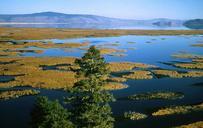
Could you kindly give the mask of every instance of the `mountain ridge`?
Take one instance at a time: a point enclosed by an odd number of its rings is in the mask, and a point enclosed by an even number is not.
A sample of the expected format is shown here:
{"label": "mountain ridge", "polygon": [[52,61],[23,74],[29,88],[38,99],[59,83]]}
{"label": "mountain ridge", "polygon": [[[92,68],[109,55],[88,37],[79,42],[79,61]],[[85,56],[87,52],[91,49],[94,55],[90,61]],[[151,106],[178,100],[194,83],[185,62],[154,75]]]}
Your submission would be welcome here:
{"label": "mountain ridge", "polygon": [[126,19],[117,18],[113,18],[102,16],[86,14],[68,14],[56,12],[52,12],[48,11],[49,12],[42,12],[27,14],[0,14],[0,22],[1,24],[5,23],[47,23],[51,24],[51,23],[55,24],[60,23],[64,23],[71,26],[71,27],[80,28],[84,26],[91,27],[97,27],[97,26],[106,28],[107,27],[116,27],[125,26],[129,27],[134,26],[146,26],[171,27],[182,26],[185,21],[183,20],[169,19],[165,18],[161,18],[146,20]]}
{"label": "mountain ridge", "polygon": [[[77,17],[81,16],[91,18],[98,17],[96,18],[100,17],[99,18],[111,19],[120,20],[135,21],[149,21],[160,20],[164,20],[162,21],[167,20],[167,21],[169,20],[173,20],[173,21],[177,19],[160,18],[151,19],[147,20],[142,20],[130,19],[114,18],[103,16],[96,15],[86,14],[70,14],[55,12],[48,11],[46,12],[42,12],[27,14],[0,14],[0,18],[1,20],[6,17],[17,17],[21,16],[23,17],[27,16],[25,17],[32,16],[50,16],[54,17],[53,16],[61,17],[63,16],[72,18],[70,17]],[[177,20],[180,21],[182,20]],[[5,20],[6,22],[6,19]],[[8,19],[7,20],[8,22]]]}

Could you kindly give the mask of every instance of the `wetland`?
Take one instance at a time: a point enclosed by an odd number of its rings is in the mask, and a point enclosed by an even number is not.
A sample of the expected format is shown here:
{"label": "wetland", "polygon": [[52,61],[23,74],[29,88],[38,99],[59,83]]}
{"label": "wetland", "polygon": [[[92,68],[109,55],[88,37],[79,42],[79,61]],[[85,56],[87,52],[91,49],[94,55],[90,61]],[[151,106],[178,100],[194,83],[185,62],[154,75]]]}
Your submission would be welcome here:
{"label": "wetland", "polygon": [[169,30],[165,31],[161,30],[90,30],[68,29],[22,28],[0,28],[0,99],[1,127],[28,127],[29,115],[31,109],[37,96],[47,96],[51,99],[58,99],[64,106],[68,107],[62,102],[64,97],[70,95],[65,91],[72,88],[72,86],[80,79],[76,77],[76,72],[79,67],[74,64],[75,59],[82,57],[89,47],[94,45],[98,48],[108,64],[108,67],[111,74],[103,88],[110,91],[114,95],[117,100],[111,103],[113,114],[116,120],[115,127],[121,128],[126,127],[131,128],[135,127],[144,128],[157,127],[155,128],[190,127],[202,124],[203,116],[203,92],[203,86],[201,86],[203,82],[203,49],[200,43],[203,39],[203,30]]}

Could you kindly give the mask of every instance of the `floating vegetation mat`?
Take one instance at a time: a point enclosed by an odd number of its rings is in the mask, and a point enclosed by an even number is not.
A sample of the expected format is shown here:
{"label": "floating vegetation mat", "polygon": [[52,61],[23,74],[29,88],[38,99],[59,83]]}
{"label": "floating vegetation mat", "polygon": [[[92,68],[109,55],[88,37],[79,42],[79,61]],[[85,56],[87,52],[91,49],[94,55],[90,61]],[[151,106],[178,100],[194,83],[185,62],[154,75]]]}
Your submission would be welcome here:
{"label": "floating vegetation mat", "polygon": [[153,116],[162,116],[166,115],[181,114],[185,114],[195,111],[203,111],[203,103],[196,105],[190,105],[180,106],[176,106],[168,107],[164,108],[152,113]]}
{"label": "floating vegetation mat", "polygon": [[[39,88],[58,89],[67,89],[71,88],[74,84],[74,83],[78,81],[75,70],[79,68],[77,65],[73,65],[76,58],[66,57],[17,57],[13,58],[9,57],[11,58],[0,58],[0,75],[2,76],[6,76],[10,75],[15,76],[14,80],[6,82],[0,82],[0,87],[4,87],[25,86],[30,86]],[[114,78],[114,82],[110,82],[106,84],[104,88],[109,90],[126,88],[127,86],[121,83],[118,83],[118,78],[116,83]],[[54,70],[50,69],[44,69],[44,67],[55,67]]]}
{"label": "floating vegetation mat", "polygon": [[113,82],[123,82],[127,81],[127,79],[120,77],[111,77],[107,80]]}
{"label": "floating vegetation mat", "polygon": [[67,88],[71,87],[76,80],[75,77],[75,73],[71,71],[64,72],[49,70],[43,70],[40,65],[46,65],[67,64],[73,64],[75,60],[75,58],[67,57],[38,57],[40,58],[34,57],[16,57],[14,58],[0,58],[0,62],[13,62],[15,63],[1,64],[0,67],[0,74],[3,75],[16,75],[15,79],[14,81],[10,81],[6,83],[0,83],[0,87],[4,87],[23,86],[28,86],[44,88]]}
{"label": "floating vegetation mat", "polygon": [[203,128],[203,121],[199,121],[194,123],[189,124],[176,127],[174,128]]}
{"label": "floating vegetation mat", "polygon": [[142,69],[149,68],[153,68],[157,66],[151,65],[140,63],[126,62],[111,62],[110,64],[109,62],[109,67],[111,72],[113,72],[126,71],[131,70],[135,68],[144,68]]}
{"label": "floating vegetation mat", "polygon": [[21,53],[29,52],[38,53],[40,54],[43,53],[43,50],[33,49],[25,49],[31,47],[47,49],[48,48],[77,48],[85,46],[88,46],[89,44],[88,42],[78,43],[70,43],[72,42],[66,43],[61,43],[45,42],[22,42],[9,41],[2,43],[1,41],[0,46],[0,56],[14,56],[21,55]]}
{"label": "floating vegetation mat", "polygon": [[[75,71],[79,68],[74,62],[76,58],[70,57],[0,57],[0,75],[3,76],[9,76],[7,75],[15,76],[14,80],[10,81],[4,83],[0,82],[0,87],[4,87],[25,86],[29,86],[41,88],[47,88],[51,89],[62,88],[67,89],[72,87],[79,79],[75,77],[76,73]],[[177,71],[165,70],[154,70],[150,71],[140,70],[131,71],[135,68],[142,69],[154,67],[156,66],[139,63],[121,62],[110,62],[109,67],[110,71],[118,77],[114,78],[110,76],[109,81],[116,82],[124,82],[128,79],[149,79],[153,78],[151,71],[157,76],[162,76],[175,78],[190,77],[199,77],[203,76],[203,71],[190,71],[181,73]],[[120,84],[113,84],[110,88],[126,88]],[[45,67],[54,67],[54,69],[45,69]],[[126,72],[119,72],[121,71],[128,71]]]}
{"label": "floating vegetation mat", "polygon": [[126,52],[125,50],[121,50],[112,48],[101,48],[99,49],[102,55],[103,54],[113,55],[117,53],[121,53]]}
{"label": "floating vegetation mat", "polygon": [[151,79],[154,77],[150,74],[152,73],[148,71],[138,70],[136,71],[132,71],[128,74],[127,75],[123,75],[122,77],[128,79]]}
{"label": "floating vegetation mat", "polygon": [[0,100],[6,100],[18,98],[23,96],[36,95],[40,93],[40,91],[36,90],[26,89],[28,90],[12,90],[4,91],[0,91]]}
{"label": "floating vegetation mat", "polygon": [[160,99],[169,100],[173,100],[180,99],[184,97],[184,94],[180,92],[147,92],[149,93],[137,94],[130,96],[126,97],[131,100],[156,100]]}
{"label": "floating vegetation mat", "polygon": [[177,78],[192,77],[203,77],[203,71],[192,71],[184,72],[180,72],[173,70],[164,70],[160,69],[162,70],[152,70],[152,71],[158,78],[163,77]]}
{"label": "floating vegetation mat", "polygon": [[124,118],[132,120],[139,120],[144,119],[148,117],[146,114],[138,113],[139,112],[134,112],[128,111],[130,112],[125,112],[124,114]]}
{"label": "floating vegetation mat", "polygon": [[107,90],[118,90],[127,88],[128,86],[124,84],[116,82],[108,82],[108,83],[104,85],[104,89]]}
{"label": "floating vegetation mat", "polygon": [[200,44],[193,44],[190,46],[197,47],[203,47],[203,43],[198,43]]}
{"label": "floating vegetation mat", "polygon": [[180,68],[193,69],[203,69],[203,59],[193,59],[192,62],[186,62],[188,63],[181,62],[183,63],[177,63],[173,65]]}
{"label": "floating vegetation mat", "polygon": [[174,54],[171,56],[175,58],[188,59],[203,59],[203,55],[190,54],[186,53],[179,53],[178,54]]}

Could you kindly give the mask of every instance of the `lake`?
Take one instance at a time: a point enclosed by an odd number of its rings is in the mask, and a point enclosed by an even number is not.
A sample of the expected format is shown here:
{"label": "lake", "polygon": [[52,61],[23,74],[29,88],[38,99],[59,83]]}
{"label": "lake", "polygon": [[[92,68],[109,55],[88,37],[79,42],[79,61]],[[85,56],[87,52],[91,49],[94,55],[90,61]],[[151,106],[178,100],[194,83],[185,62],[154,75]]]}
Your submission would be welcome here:
{"label": "lake", "polygon": [[[162,69],[170,69],[182,71],[188,71],[188,69],[179,68],[164,63],[183,62],[188,62],[192,59],[181,59],[172,57],[171,55],[179,53],[189,53],[203,55],[203,51],[202,47],[192,47],[192,45],[203,41],[203,35],[193,35],[187,36],[183,35],[179,36],[137,36],[127,35],[129,36],[107,37],[95,37],[85,38],[63,39],[35,40],[24,40],[31,42],[40,41],[47,42],[51,41],[55,43],[82,42],[90,42],[89,46],[85,46],[81,48],[52,48],[46,49],[33,47],[29,47],[25,49],[40,49],[45,51],[42,53],[31,53],[26,52],[21,55],[24,56],[35,56],[33,57],[52,56],[58,57],[65,56],[81,57],[86,51],[85,49],[92,45],[94,45],[100,48],[109,48],[122,50],[123,52],[116,54],[124,54],[123,56],[111,55],[104,55],[105,60],[108,62],[137,62],[155,65]],[[115,124],[116,128],[136,128],[134,127],[143,128],[150,128],[154,127],[159,128],[168,128],[197,121],[203,120],[203,111],[187,114],[173,115],[161,117],[154,117],[150,115],[153,111],[163,107],[174,105],[184,105],[202,103],[203,101],[203,86],[193,86],[196,84],[203,83],[203,76],[198,78],[155,78],[148,80],[128,80],[124,83],[130,87],[120,90],[111,91],[116,98],[120,98],[138,93],[160,91],[171,91],[184,93],[184,98],[173,100],[142,100],[138,101],[122,100],[118,100],[115,102],[111,103],[113,114],[118,119]],[[21,98],[4,101],[0,101],[0,127],[3,128],[16,127],[25,128],[28,126],[30,117],[29,116],[30,111],[32,108],[36,96],[27,96]],[[125,111],[135,111],[149,115],[149,117],[145,119],[136,121],[119,119],[119,118]],[[37,89],[41,91],[40,95],[47,96],[51,99],[58,99],[62,102],[64,97],[69,95],[67,93],[61,90],[55,90]],[[24,88],[30,88],[29,86]]]}

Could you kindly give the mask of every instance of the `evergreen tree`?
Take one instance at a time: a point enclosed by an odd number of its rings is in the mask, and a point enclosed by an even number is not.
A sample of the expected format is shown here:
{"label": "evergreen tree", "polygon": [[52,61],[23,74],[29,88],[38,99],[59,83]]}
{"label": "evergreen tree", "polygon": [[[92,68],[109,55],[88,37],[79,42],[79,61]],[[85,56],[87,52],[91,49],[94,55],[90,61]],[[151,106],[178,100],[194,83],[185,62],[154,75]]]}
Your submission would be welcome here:
{"label": "evergreen tree", "polygon": [[112,128],[113,126],[114,119],[112,115],[111,109],[108,103],[112,101],[113,101],[113,96],[108,92],[103,90],[102,87],[103,86],[105,82],[105,78],[109,75],[109,71],[108,71],[106,62],[105,62],[103,57],[101,57],[100,52],[101,51],[97,50],[93,45],[92,47],[90,47],[88,51],[82,58],[83,59],[77,59],[75,63],[79,65],[80,68],[78,73],[83,79],[76,83],[75,84],[71,92],[72,95],[67,99],[70,103],[72,107],[72,117],[74,124],[75,124],[80,128]]}
{"label": "evergreen tree", "polygon": [[32,117],[31,123],[31,127],[34,128],[74,128],[74,126],[69,120],[69,114],[66,109],[65,110],[57,100],[55,101],[49,101],[48,98],[44,97],[38,97],[35,104],[33,109],[31,113],[31,119]]}
{"label": "evergreen tree", "polygon": [[80,69],[79,74],[84,74],[86,78],[87,77],[91,77],[92,76],[98,78],[98,79],[102,77],[108,76],[110,72],[109,71],[107,67],[107,65],[104,59],[101,55],[99,50],[98,49],[97,50],[95,46],[91,46],[82,58],[83,59],[76,59],[75,63],[79,65]]}

